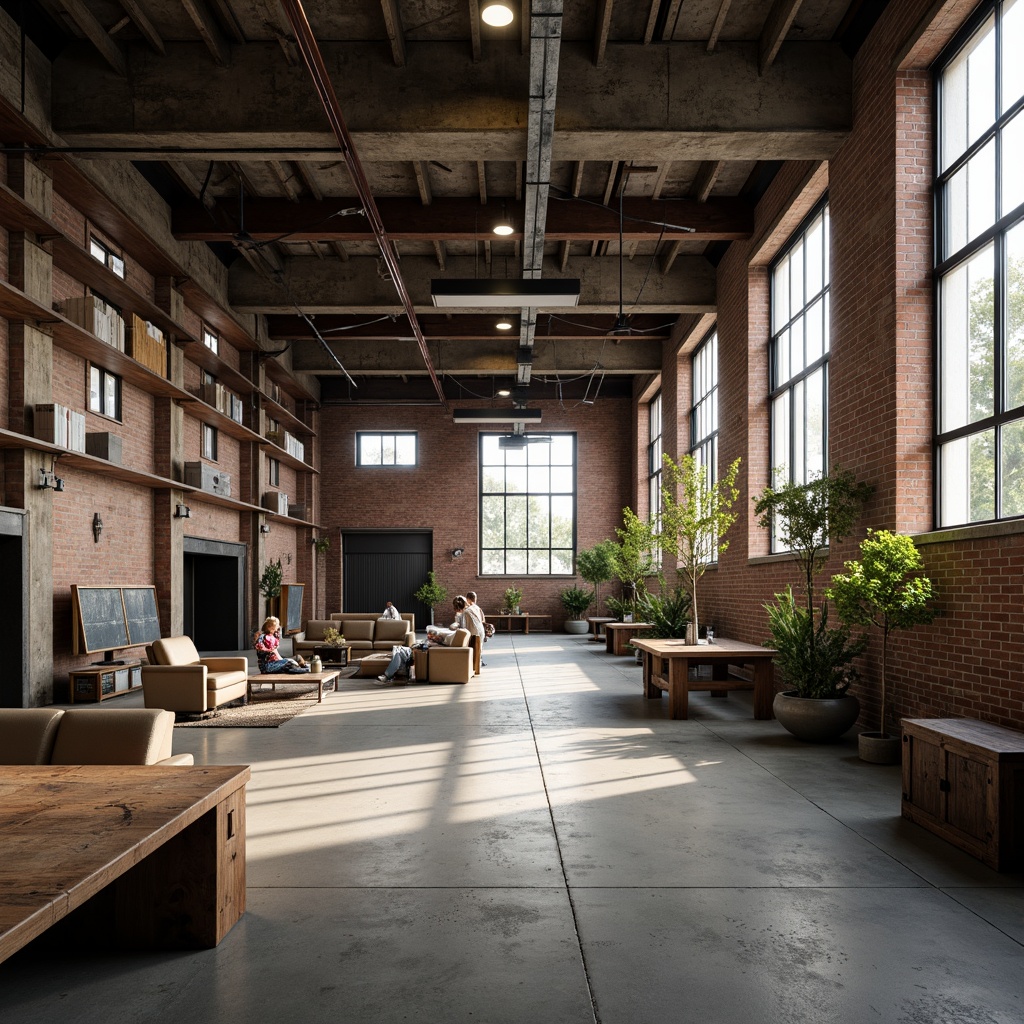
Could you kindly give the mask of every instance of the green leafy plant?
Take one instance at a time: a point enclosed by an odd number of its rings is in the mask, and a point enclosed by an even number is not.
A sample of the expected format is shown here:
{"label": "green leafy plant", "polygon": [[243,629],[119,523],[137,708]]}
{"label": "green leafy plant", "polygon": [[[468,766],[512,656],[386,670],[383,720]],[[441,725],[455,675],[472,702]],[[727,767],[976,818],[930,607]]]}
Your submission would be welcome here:
{"label": "green leafy plant", "polygon": [[579,576],[594,588],[594,599],[597,603],[599,613],[601,608],[600,589],[602,584],[615,578],[615,554],[617,547],[616,543],[608,538],[591,547],[578,552],[576,562]]}
{"label": "green leafy plant", "polygon": [[778,488],[767,487],[755,500],[754,509],[761,527],[773,532],[782,547],[791,551],[801,569],[805,603],[798,617],[791,587],[776,596],[776,605],[766,605],[773,645],[779,652],[776,662],[788,684],[798,696],[825,697],[844,694],[852,676],[851,663],[865,645],[852,640],[848,627],[828,627],[827,603],[815,606],[814,578],[824,567],[824,556],[831,541],[838,541],[850,534],[873,488],[857,481],[852,473],[837,468],[828,475],[804,484],[787,483]]}
{"label": "green leafy plant", "polygon": [[642,596],[637,603],[637,611],[644,621],[651,624],[651,629],[643,634],[643,639],[675,638],[684,636],[690,617],[691,597],[681,585],[666,594],[658,595],[648,593]]}
{"label": "green leafy plant", "polygon": [[616,546],[613,559],[614,574],[623,585],[623,600],[628,606],[630,615],[634,612],[638,598],[645,592],[647,579],[656,575],[658,571],[658,563],[654,555],[658,548],[656,533],[650,522],[639,517],[627,506],[623,511],[623,526],[615,530],[620,542]]}
{"label": "green leafy plant", "polygon": [[330,548],[330,538],[322,536],[311,541],[317,555],[322,555]]}
{"label": "green leafy plant", "polygon": [[887,672],[889,639],[892,633],[932,622],[937,612],[927,604],[933,597],[932,582],[921,573],[923,566],[920,553],[910,537],[883,530],[877,531],[868,530],[868,535],[860,544],[861,559],[844,562],[846,573],[834,575],[827,593],[845,623],[880,629],[882,636],[880,734],[885,738],[888,702]]}
{"label": "green leafy plant", "polygon": [[578,586],[574,584],[571,588],[562,590],[560,596],[563,606],[571,619],[582,619],[593,600],[594,592]]}
{"label": "green leafy plant", "polygon": [[698,627],[697,583],[707,569],[729,545],[724,536],[739,515],[730,510],[740,493],[735,484],[741,460],[736,458],[724,475],[711,483],[709,470],[691,455],[684,455],[678,464],[667,454],[663,456],[662,504],[658,539],[664,551],[674,554],[681,574],[687,582],[691,600],[690,609],[695,633]]}
{"label": "green leafy plant", "polygon": [[323,632],[324,636],[324,642],[329,645],[335,647],[339,647],[345,645],[345,636],[333,627],[325,627]]}
{"label": "green leafy plant", "polygon": [[258,585],[261,593],[267,598],[275,598],[280,596],[283,579],[283,570],[282,563],[280,559],[267,564],[263,572]]}
{"label": "green leafy plant", "polygon": [[636,604],[631,600],[627,600],[610,594],[605,600],[608,610],[619,619],[623,621],[627,614],[632,614]]}
{"label": "green leafy plant", "polygon": [[444,604],[447,600],[448,592],[446,588],[437,582],[435,574],[432,569],[427,575],[427,579],[413,595],[415,599],[428,606],[432,613],[434,607]]}
{"label": "green leafy plant", "polygon": [[508,613],[514,613],[520,606],[522,598],[522,590],[515,587],[507,587],[504,593],[502,610]]}
{"label": "green leafy plant", "polygon": [[853,640],[848,628],[833,628],[828,626],[828,607],[825,603],[817,616],[796,602],[790,586],[785,591],[775,595],[775,603],[765,603],[771,636],[770,644],[777,652],[774,662],[786,686],[800,697],[818,699],[834,699],[845,695],[849,686],[858,676],[852,662],[864,650],[865,640]]}

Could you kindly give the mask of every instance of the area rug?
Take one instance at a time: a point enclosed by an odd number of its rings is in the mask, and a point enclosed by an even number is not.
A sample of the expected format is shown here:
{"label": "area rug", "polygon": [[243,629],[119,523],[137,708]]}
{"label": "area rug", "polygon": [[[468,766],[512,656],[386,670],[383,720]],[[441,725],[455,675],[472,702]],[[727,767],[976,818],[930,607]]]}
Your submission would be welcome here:
{"label": "area rug", "polygon": [[[276,692],[267,683],[261,691],[254,692],[246,705],[229,705],[221,708],[208,717],[176,720],[175,727],[188,728],[276,728],[286,723],[309,708],[320,706],[316,698],[318,689],[315,684],[288,681],[278,682]],[[355,667],[342,671],[341,679],[354,674]],[[330,689],[325,688],[324,697],[334,689],[333,683]]]}

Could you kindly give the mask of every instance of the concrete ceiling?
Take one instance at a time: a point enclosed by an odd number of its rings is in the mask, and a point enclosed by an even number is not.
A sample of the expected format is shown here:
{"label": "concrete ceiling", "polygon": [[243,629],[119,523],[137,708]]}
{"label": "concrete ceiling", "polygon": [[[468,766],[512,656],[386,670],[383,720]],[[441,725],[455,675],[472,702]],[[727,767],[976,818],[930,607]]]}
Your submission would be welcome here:
{"label": "concrete ceiling", "polygon": [[[480,20],[480,0],[40,0],[51,33],[53,129],[82,156],[135,162],[170,202],[175,236],[210,243],[230,266],[230,299],[237,310],[266,314],[270,347],[290,347],[294,369],[321,377],[325,398],[345,378],[314,335],[314,326],[358,385],[371,389],[387,378],[419,396],[432,368],[446,378],[524,380],[517,358],[524,345],[533,349],[532,372],[537,385],[596,371],[626,381],[661,369],[663,346],[715,312],[715,265],[730,241],[750,237],[754,203],[782,161],[830,158],[851,128],[851,55],[886,3],[873,0],[531,0],[512,0],[516,18],[507,29],[491,29]],[[429,294],[432,277],[511,278],[580,278],[579,308],[434,311]],[[315,89],[293,9],[303,10],[392,253],[386,261],[354,169]],[[509,219],[516,231],[505,239],[490,232],[496,219]],[[493,326],[504,311],[514,328],[503,333]],[[404,304],[390,268],[396,266],[409,302]]]}

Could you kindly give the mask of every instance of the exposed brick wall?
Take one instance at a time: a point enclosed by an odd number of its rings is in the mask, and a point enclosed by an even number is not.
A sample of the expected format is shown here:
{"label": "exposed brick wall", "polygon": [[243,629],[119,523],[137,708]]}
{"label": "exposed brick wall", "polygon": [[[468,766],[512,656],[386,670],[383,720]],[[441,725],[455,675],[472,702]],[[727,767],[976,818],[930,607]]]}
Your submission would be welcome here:
{"label": "exposed brick wall", "polygon": [[[932,394],[931,178],[933,137],[930,76],[925,70],[893,70],[897,49],[929,7],[925,0],[890,5],[855,62],[854,128],[828,168],[832,240],[832,294],[830,459],[873,484],[876,490],[855,535],[832,551],[818,586],[853,556],[867,526],[918,534],[931,528],[933,519]],[[796,209],[805,210],[798,165],[786,165],[759,204],[753,243],[733,243],[718,269],[720,361],[720,466],[742,455],[740,503],[747,516],[734,526],[718,570],[704,576],[703,618],[724,633],[758,643],[768,634],[763,604],[787,582],[797,581],[797,566],[789,559],[748,559],[768,552],[768,537],[755,523],[749,504],[768,480],[768,292],[763,239],[796,227]],[[890,691],[894,715],[976,717],[1016,727],[1024,727],[1024,693],[1020,665],[1024,657],[1024,533],[985,537],[978,530],[921,545],[926,567],[935,584],[942,615],[932,625],[897,635],[890,646]],[[876,637],[860,662],[863,724],[877,725],[881,650]]]}
{"label": "exposed brick wall", "polygon": [[[322,460],[327,472],[322,484],[323,505],[320,521],[332,539],[326,593],[328,612],[342,608],[340,533],[356,529],[430,529],[433,533],[434,569],[451,594],[475,590],[485,611],[497,610],[506,587],[516,582],[524,592],[524,604],[530,611],[552,614],[556,629],[564,616],[558,594],[570,583],[565,577],[478,577],[478,427],[452,425],[451,415],[436,408],[394,406],[350,409],[329,406],[322,411]],[[583,549],[614,535],[615,527],[621,525],[621,509],[631,503],[630,487],[633,453],[629,399],[599,399],[595,405],[562,409],[557,402],[530,403],[543,409],[543,429],[577,431],[577,546]],[[356,430],[414,430],[418,433],[420,461],[418,467],[389,469],[359,468],[354,465]],[[448,554],[454,547],[464,547],[465,556],[454,562]]]}

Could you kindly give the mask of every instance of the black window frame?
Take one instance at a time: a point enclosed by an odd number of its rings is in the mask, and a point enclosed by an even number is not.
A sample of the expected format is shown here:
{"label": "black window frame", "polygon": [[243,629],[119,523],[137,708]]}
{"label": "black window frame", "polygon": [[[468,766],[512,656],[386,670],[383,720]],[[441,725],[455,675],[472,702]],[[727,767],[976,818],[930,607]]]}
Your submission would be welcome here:
{"label": "black window frame", "polygon": [[[418,431],[401,430],[397,431],[362,430],[356,431],[355,444],[355,464],[358,468],[379,469],[398,469],[403,470],[416,468],[419,464],[420,448],[419,444]],[[362,438],[375,437],[380,439],[380,447],[383,456],[385,438],[392,438],[394,442],[395,461],[387,462],[367,462],[362,461]],[[412,462],[397,462],[397,440],[401,437],[412,437],[414,445],[414,458]]]}
{"label": "black window frame", "polygon": [[[126,261],[125,257],[95,235],[90,232],[89,241],[89,253],[92,258],[106,266],[108,270],[120,279],[125,281],[126,275]],[[94,251],[94,247],[103,253],[103,258],[98,257]],[[120,263],[120,270],[116,267]]]}
{"label": "black window frame", "polygon": [[[119,423],[123,422],[123,382],[120,376],[95,363],[90,363],[88,367],[88,380],[87,384],[88,396],[87,406],[90,412],[112,420]],[[112,413],[106,407],[106,383],[107,379],[115,381],[115,392],[114,399],[115,409]],[[93,406],[92,401],[93,388],[92,383],[92,377],[94,373],[99,374],[99,382],[97,390],[99,404],[99,408]]]}

